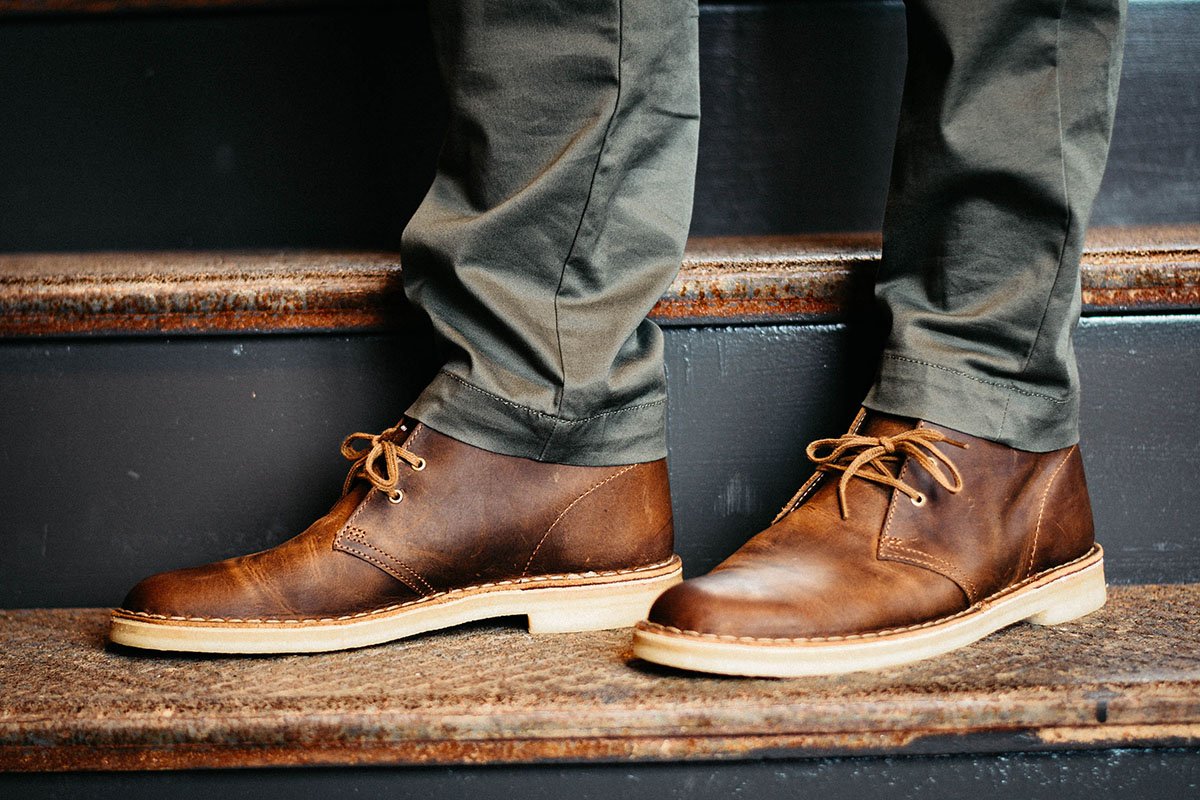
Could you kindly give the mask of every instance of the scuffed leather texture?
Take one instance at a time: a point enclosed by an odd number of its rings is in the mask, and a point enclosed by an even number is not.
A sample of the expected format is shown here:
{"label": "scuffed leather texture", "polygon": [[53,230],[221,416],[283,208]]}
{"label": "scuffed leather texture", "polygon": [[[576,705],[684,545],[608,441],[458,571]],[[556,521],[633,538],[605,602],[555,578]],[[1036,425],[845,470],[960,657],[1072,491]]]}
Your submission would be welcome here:
{"label": "scuffed leather texture", "polygon": [[673,526],[665,461],[610,467],[567,466],[499,455],[464,444],[418,423],[404,445],[427,461],[421,472],[404,467],[399,485],[405,497],[396,505],[361,479],[331,510],[300,535],[270,550],[199,567],[158,574],[137,584],[121,605],[125,610],[169,617],[228,620],[328,618],[366,611],[448,590],[490,582],[551,574],[634,569],[667,561],[673,554]]}
{"label": "scuffed leather texture", "polygon": [[660,563],[672,556],[673,534],[665,460],[615,467],[585,467],[546,463],[492,453],[455,440],[418,424],[404,446],[427,461],[424,472],[404,471],[398,485],[405,499],[392,505],[384,494],[373,491],[351,515],[338,534],[335,548],[367,558],[377,558],[414,580],[424,594],[457,586],[543,574],[624,569]]}
{"label": "scuffed leather texture", "polygon": [[357,612],[414,599],[417,595],[401,583],[363,561],[333,551],[333,540],[341,526],[368,491],[361,484],[298,536],[268,550],[202,566],[157,574],[138,583],[120,605],[126,610],[170,617],[223,620],[308,618]]}
{"label": "scuffed leather texture", "polygon": [[879,557],[922,565],[955,581],[972,602],[977,602],[1032,574],[1084,555],[1093,546],[1093,522],[1078,446],[1042,453],[1023,451],[923,422],[918,427],[930,427],[968,444],[968,449],[946,448],[964,476],[964,489],[956,494],[948,492],[923,471],[906,463],[898,476],[928,496],[928,505],[917,508],[904,494],[894,493],[879,543]]}
{"label": "scuffed leather texture", "polygon": [[[754,639],[821,639],[863,635],[921,624],[962,612],[974,603],[1031,575],[1085,555],[1093,545],[1092,517],[1077,446],[1045,454],[1025,452],[949,430],[940,430],[969,448],[938,445],[960,468],[964,484],[961,492],[952,495],[906,461],[899,471],[902,478],[929,496],[919,508],[903,492],[861,479],[850,480],[847,490],[849,518],[843,520],[837,496],[838,473],[817,475],[792,509],[705,576],[689,580],[667,591],[650,610],[649,621],[686,631]],[[888,436],[913,428],[916,422],[872,413],[856,420],[852,430],[866,436]]]}

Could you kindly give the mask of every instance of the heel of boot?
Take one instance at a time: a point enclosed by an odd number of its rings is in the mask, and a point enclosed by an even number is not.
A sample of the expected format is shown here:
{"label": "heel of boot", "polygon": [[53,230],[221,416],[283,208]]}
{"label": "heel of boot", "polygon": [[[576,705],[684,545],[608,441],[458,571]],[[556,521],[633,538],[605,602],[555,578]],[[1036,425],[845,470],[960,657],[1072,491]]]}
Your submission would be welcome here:
{"label": "heel of boot", "polygon": [[1046,608],[1026,618],[1026,621],[1036,625],[1051,626],[1072,621],[1100,609],[1106,603],[1106,585],[1102,561],[1076,574],[1062,579],[1051,586],[1053,591],[1047,593]]}
{"label": "heel of boot", "polygon": [[682,580],[681,569],[668,574],[650,579],[596,585],[540,590],[545,593],[534,599],[527,612],[529,632],[533,634],[580,632],[631,627],[647,617],[650,607],[661,594]]}

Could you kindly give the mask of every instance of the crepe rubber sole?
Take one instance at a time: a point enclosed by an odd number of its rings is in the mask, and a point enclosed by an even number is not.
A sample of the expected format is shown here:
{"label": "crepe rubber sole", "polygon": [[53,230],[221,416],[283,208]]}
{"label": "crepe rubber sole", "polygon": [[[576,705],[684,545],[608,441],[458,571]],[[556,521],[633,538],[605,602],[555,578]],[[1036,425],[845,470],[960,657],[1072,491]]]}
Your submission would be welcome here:
{"label": "crepe rubber sole", "polygon": [[650,662],[697,672],[758,677],[792,677],[837,674],[890,667],[937,656],[971,644],[1000,629],[1024,621],[1039,625],[1057,625],[1082,617],[1102,607],[1107,599],[1102,550],[1098,545],[1084,557],[997,594],[953,616],[902,629],[826,639],[759,639],[684,631],[643,620],[634,631],[633,655]]}
{"label": "crepe rubber sole", "polygon": [[117,644],[161,651],[258,654],[336,651],[373,645],[474,621],[507,616],[527,616],[530,633],[561,633],[629,627],[644,619],[657,596],[683,579],[678,556],[663,564],[638,570],[535,577],[457,589],[403,604],[340,617],[292,620],[168,617],[115,608],[111,615],[110,640]]}

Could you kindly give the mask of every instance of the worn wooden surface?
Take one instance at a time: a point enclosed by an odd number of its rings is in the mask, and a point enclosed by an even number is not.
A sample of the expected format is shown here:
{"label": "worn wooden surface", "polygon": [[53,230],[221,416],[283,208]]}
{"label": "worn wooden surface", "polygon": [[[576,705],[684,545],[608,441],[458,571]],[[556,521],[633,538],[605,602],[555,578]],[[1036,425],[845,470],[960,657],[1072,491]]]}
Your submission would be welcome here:
{"label": "worn wooden surface", "polygon": [[[377,330],[395,326],[405,315],[399,256],[387,253],[265,252],[0,254],[0,336],[106,334],[343,331]],[[844,319],[852,308],[866,305],[879,256],[878,236],[869,234],[703,238],[691,241],[682,271],[652,313],[663,324],[689,325],[752,322],[824,322]],[[1085,313],[1189,311],[1200,308],[1200,225],[1098,229],[1090,239],[1082,274]]]}
{"label": "worn wooden surface", "polygon": [[406,316],[398,255],[377,253],[267,252],[117,253],[0,255],[0,335],[134,334],[184,332],[201,333],[359,330],[391,327]]}
{"label": "worn wooden surface", "polygon": [[1195,627],[1200,585],[1116,587],[1106,609],[1080,621],[1052,629],[1018,626],[949,656],[892,670],[830,678],[763,680],[697,677],[632,660],[628,630],[532,638],[517,626],[477,625],[362,650],[320,655],[261,658],[163,656],[105,647],[106,612],[98,609],[0,612],[0,687],[0,767],[11,770],[139,769],[300,764],[342,765],[711,759],[881,753],[937,753],[1200,744],[1200,646]]}
{"label": "worn wooden surface", "polygon": [[[653,312],[658,321],[669,324],[790,321],[823,322],[844,319],[856,307],[868,307],[880,249],[879,236],[871,234],[697,238],[690,242],[683,270]],[[1173,312],[1200,308],[1200,224],[1122,228],[1095,228],[1090,234],[1080,273],[1085,314]]]}

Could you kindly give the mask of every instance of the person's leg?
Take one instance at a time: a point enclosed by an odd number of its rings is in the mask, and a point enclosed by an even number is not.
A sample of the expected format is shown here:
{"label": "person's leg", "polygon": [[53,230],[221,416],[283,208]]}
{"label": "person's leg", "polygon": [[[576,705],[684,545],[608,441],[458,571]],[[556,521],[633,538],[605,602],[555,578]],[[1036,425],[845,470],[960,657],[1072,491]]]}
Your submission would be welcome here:
{"label": "person's leg", "polygon": [[1105,597],[1102,552],[1094,545],[1092,519],[1077,441],[1078,388],[1070,337],[1079,311],[1078,261],[1086,220],[1104,169],[1123,40],[1124,0],[1008,0],[976,4],[953,0],[910,0],[909,63],[885,233],[884,266],[877,289],[892,326],[877,381],[848,435],[811,444],[807,452],[819,469],[769,527],[709,574],[665,592],[635,634],[634,653],[651,661],[704,671],[781,676],[830,673],[898,664],[953,650],[1016,621],[1056,625],[1102,606]]}
{"label": "person's leg", "polygon": [[691,213],[699,111],[695,0],[553,0],[465,0],[431,4],[452,113],[435,183],[404,234],[403,259],[407,295],[431,315],[447,359],[442,372],[409,410],[411,416],[448,435],[490,451],[552,462],[599,465],[655,460],[665,457],[665,391],[661,332],[645,317],[678,271]]}
{"label": "person's leg", "polygon": [[1049,451],[1077,442],[1079,390],[1071,337],[1079,314],[1079,262],[1085,229],[1104,169],[1112,125],[1123,42],[1123,3],[1116,0],[1016,0],[982,3],[924,0],[909,3],[909,60],[884,233],[884,260],[876,292],[892,323],[878,379],[864,403],[869,409],[935,421],[957,430],[1027,450]]}
{"label": "person's leg", "polygon": [[645,317],[679,267],[689,221],[698,125],[696,0],[435,0],[431,5],[452,110],[449,130],[435,183],[405,234],[402,258],[408,295],[431,316],[447,358],[445,368],[398,425],[378,435],[352,434],[341,452],[354,462],[339,503],[304,533],[264,553],[151,577],[137,585],[113,615],[111,638],[118,643],[158,649],[228,652],[288,652],[361,646],[486,617],[525,615],[536,632],[631,626],[662,591],[680,580],[665,462],[665,397],[661,334]]}

